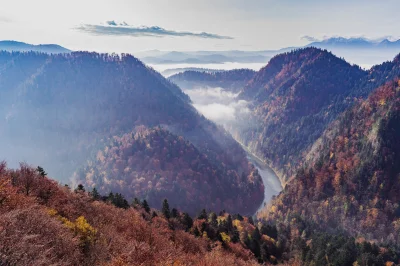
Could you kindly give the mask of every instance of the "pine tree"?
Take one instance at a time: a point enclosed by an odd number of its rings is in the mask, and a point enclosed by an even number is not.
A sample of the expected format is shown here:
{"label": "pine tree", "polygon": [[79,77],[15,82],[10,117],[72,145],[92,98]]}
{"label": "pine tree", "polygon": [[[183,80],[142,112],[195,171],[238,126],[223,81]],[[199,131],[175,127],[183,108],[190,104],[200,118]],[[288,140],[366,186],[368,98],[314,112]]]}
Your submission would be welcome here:
{"label": "pine tree", "polygon": [[36,170],[39,174],[41,177],[46,177],[47,175],[47,174],[44,169],[40,166],[38,166]]}
{"label": "pine tree", "polygon": [[209,216],[210,223],[211,227],[216,228],[218,227],[218,223],[217,216],[213,211]]}
{"label": "pine tree", "polygon": [[132,205],[133,207],[142,206],[142,204],[139,199],[135,197],[132,203]]}
{"label": "pine tree", "polygon": [[248,218],[248,222],[253,225],[254,225],[254,222],[252,217],[250,215]]}
{"label": "pine tree", "polygon": [[231,215],[228,215],[226,222],[226,224],[228,232],[231,232],[233,229],[233,223]]}
{"label": "pine tree", "polygon": [[207,219],[207,213],[205,209],[202,209],[202,210],[199,215],[198,218],[199,219]]}
{"label": "pine tree", "polygon": [[188,213],[184,213],[183,216],[182,222],[186,227],[186,231],[188,231],[193,225],[193,220]]}
{"label": "pine tree", "polygon": [[76,193],[81,192],[85,192],[85,189],[83,185],[81,184],[79,184],[75,190]]}
{"label": "pine tree", "polygon": [[172,219],[173,218],[177,218],[179,215],[178,210],[175,208],[173,208],[171,212]]}
{"label": "pine tree", "polygon": [[100,199],[100,195],[95,187],[91,190],[93,191],[90,193],[91,197],[95,200],[99,200]]}
{"label": "pine tree", "polygon": [[148,213],[150,213],[150,208],[148,202],[145,200],[144,199],[141,205],[144,210]]}
{"label": "pine tree", "polygon": [[164,199],[162,207],[162,212],[165,218],[168,219],[169,219],[171,215],[170,216],[170,212],[169,205],[167,199]]}
{"label": "pine tree", "polygon": [[233,243],[236,243],[240,241],[240,235],[238,230],[236,226],[234,226],[231,240],[232,240]]}

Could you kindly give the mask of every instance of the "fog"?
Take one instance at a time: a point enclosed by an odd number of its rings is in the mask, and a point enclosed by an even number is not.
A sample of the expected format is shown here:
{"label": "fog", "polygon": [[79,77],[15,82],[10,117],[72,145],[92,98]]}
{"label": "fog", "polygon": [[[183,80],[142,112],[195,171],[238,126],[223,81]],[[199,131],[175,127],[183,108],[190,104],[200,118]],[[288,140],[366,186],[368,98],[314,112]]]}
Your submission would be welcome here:
{"label": "fog", "polygon": [[183,91],[189,96],[193,102],[194,107],[202,114],[207,118],[215,122],[215,123],[227,126],[237,121],[241,117],[242,117],[250,112],[248,108],[248,101],[238,99],[239,93],[233,93],[225,90],[219,87],[215,88],[207,87],[206,87],[192,89]]}

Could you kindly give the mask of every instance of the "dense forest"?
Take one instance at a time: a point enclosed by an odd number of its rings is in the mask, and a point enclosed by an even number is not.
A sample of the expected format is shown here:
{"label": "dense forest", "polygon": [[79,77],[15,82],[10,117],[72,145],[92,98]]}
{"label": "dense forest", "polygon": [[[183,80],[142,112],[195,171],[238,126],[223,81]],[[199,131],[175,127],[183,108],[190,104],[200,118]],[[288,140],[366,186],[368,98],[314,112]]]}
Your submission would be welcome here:
{"label": "dense forest", "polygon": [[281,223],[274,223],[243,216],[239,214],[230,214],[223,210],[216,213],[204,209],[193,215],[178,210],[166,198],[152,207],[147,201],[136,198],[130,203],[121,193],[100,194],[95,188],[89,191],[82,185],[72,188],[58,184],[49,178],[42,167],[33,168],[26,164],[21,164],[18,170],[8,169],[5,163],[0,163],[0,265],[211,265],[258,265],[262,264],[297,265],[393,265],[399,261],[399,252],[394,246],[380,245],[342,235],[332,235],[313,232],[310,226],[299,217],[287,219]]}
{"label": "dense forest", "polygon": [[294,180],[287,185],[283,193],[276,198],[261,216],[271,220],[284,219],[287,215],[292,216],[298,215],[311,222],[324,231],[336,230],[345,232],[350,236],[363,237],[370,241],[387,244],[400,244],[400,179],[400,96],[400,82],[396,80],[388,83],[374,91],[369,97],[341,115],[339,119],[330,125],[326,132],[318,140],[310,151],[302,168],[298,171]]}
{"label": "dense forest", "polygon": [[[220,197],[221,205],[232,210],[237,203],[241,211],[252,213],[262,201],[262,187],[260,177],[248,163],[245,151],[225,130],[199,115],[192,105],[189,98],[175,85],[131,55],[102,54],[85,52],[51,55],[33,52],[19,53],[0,52],[0,119],[3,126],[0,131],[0,144],[4,147],[0,156],[9,160],[14,167],[21,160],[46,167],[49,173],[66,182],[77,170],[85,167],[88,160],[94,162],[99,151],[104,149],[126,134],[131,135],[136,127],[163,127],[178,139],[182,137],[191,144],[190,149],[194,149],[200,158],[207,158],[207,167],[215,170],[199,175],[186,175],[195,179],[184,181],[198,186],[192,193],[201,191],[200,195],[190,195],[197,198],[208,192],[209,185],[204,179],[216,178],[211,183],[220,185],[217,191],[225,191],[211,200],[215,201]],[[169,151],[176,157],[167,166],[177,170],[172,164],[184,159],[178,144]],[[121,162],[114,162],[119,158],[110,153],[107,158],[107,169],[119,169]],[[157,173],[153,169],[143,168],[143,171],[153,171],[152,181],[155,187],[158,182],[162,183],[167,176]],[[110,171],[104,178],[114,184],[122,181],[121,177]],[[138,166],[148,164],[148,158],[135,156]],[[109,183],[105,182],[99,185],[107,192],[118,187],[106,187]],[[129,152],[125,153],[121,151],[124,156],[121,160],[129,161],[130,157]],[[143,177],[132,173],[124,176],[139,179]],[[141,152],[148,152],[152,158],[150,149],[142,148]],[[123,180],[136,185],[138,180]],[[152,195],[160,195],[173,192],[164,191]],[[230,186],[236,188],[228,195]],[[180,183],[171,188],[179,189]],[[257,204],[249,206],[249,200]],[[197,202],[197,209],[201,207],[201,202]],[[190,169],[197,168],[191,164]],[[92,164],[91,169],[98,167]],[[158,155],[151,159],[157,160]],[[143,195],[149,191],[142,191]]]}
{"label": "dense forest", "polygon": [[[238,165],[237,169],[241,169],[240,173],[229,168],[228,158],[217,158],[215,160],[228,162],[226,164],[216,164],[211,162],[209,157],[202,153],[192,144],[183,138],[172,134],[167,130],[159,128],[147,129],[142,126],[120,137],[112,137],[103,150],[99,150],[94,161],[90,161],[86,167],[78,171],[77,182],[82,183],[89,188],[95,188],[102,193],[107,193],[111,191],[117,191],[129,199],[137,197],[146,199],[152,205],[156,205],[162,198],[168,198],[171,204],[182,210],[186,210],[191,214],[198,213],[200,205],[208,210],[219,210],[236,211],[246,214],[253,214],[258,206],[253,203],[263,201],[263,185],[256,169],[238,153],[232,151],[232,157]],[[232,195],[246,195],[246,197],[232,197]]]}
{"label": "dense forest", "polygon": [[212,87],[210,88],[220,87],[226,90],[230,91],[234,93],[238,93],[256,73],[255,71],[248,69],[233,69],[235,70],[221,71],[213,71],[209,72],[205,71],[197,71],[191,70],[176,74],[169,77],[169,80],[179,85],[179,87],[187,89],[192,89],[198,87]]}
{"label": "dense forest", "polygon": [[233,129],[234,135],[260,156],[266,159],[279,175],[284,185],[295,172],[294,166],[298,164],[302,157],[302,153],[319,137],[330,122],[347,107],[353,103],[354,99],[347,96],[352,90],[368,74],[357,66],[352,66],[343,60],[326,51],[313,48],[306,48],[279,55],[273,58],[266,67],[260,70],[244,88],[239,97],[250,101],[253,117],[258,122],[250,124],[246,127],[241,127],[240,132]]}

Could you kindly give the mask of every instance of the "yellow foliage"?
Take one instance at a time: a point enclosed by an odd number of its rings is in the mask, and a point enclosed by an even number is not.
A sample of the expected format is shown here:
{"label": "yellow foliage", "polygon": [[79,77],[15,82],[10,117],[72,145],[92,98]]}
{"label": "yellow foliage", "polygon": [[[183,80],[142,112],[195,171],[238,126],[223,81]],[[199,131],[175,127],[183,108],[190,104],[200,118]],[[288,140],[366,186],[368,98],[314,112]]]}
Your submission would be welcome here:
{"label": "yellow foliage", "polygon": [[91,242],[94,238],[97,232],[97,230],[88,223],[84,216],[79,217],[73,222],[68,219],[67,218],[60,215],[57,215],[57,211],[53,209],[48,209],[47,211],[50,216],[56,216],[56,218],[62,222],[67,228],[73,231],[76,235],[80,236],[81,242],[86,243]]}
{"label": "yellow foliage", "polygon": [[50,216],[56,216],[58,212],[54,209],[48,209],[47,211]]}
{"label": "yellow foliage", "polygon": [[234,227],[235,225],[238,230],[240,233],[243,229],[243,227],[240,220],[236,219],[232,222]]}
{"label": "yellow foliage", "polygon": [[273,213],[275,213],[277,211],[277,207],[274,205],[273,204],[270,208],[270,212]]}
{"label": "yellow foliage", "polygon": [[330,152],[330,159],[332,159],[334,155],[334,153],[332,152]]}
{"label": "yellow foliage", "polygon": [[202,235],[202,236],[204,239],[208,239],[208,235],[206,231],[204,231]]}
{"label": "yellow foliage", "polygon": [[225,216],[218,216],[217,221],[218,221],[218,225],[219,224],[227,219],[226,218]]}
{"label": "yellow foliage", "polygon": [[386,105],[386,103],[385,99],[381,99],[379,102],[379,105],[382,106]]}
{"label": "yellow foliage", "polygon": [[86,240],[92,240],[94,237],[97,231],[89,224],[83,216],[81,216],[77,218],[75,222],[75,232],[80,235],[86,238]]}
{"label": "yellow foliage", "polygon": [[225,233],[226,232],[221,232],[220,234],[223,242],[228,243],[232,240],[231,239],[230,236]]}

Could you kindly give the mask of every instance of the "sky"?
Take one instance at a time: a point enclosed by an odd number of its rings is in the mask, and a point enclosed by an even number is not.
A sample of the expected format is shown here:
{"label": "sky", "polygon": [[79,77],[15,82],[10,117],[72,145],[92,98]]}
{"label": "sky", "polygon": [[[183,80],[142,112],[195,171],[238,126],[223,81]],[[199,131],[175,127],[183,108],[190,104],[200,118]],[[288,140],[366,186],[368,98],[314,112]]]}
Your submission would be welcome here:
{"label": "sky", "polygon": [[56,43],[73,50],[85,50],[102,52],[131,53],[153,49],[182,51],[205,50],[266,50],[305,45],[309,42],[302,36],[319,39],[329,36],[334,36],[378,38],[385,36],[397,37],[400,20],[398,13],[398,0],[246,0],[94,0],[0,0],[0,40],[16,40],[34,44],[47,43]]}

